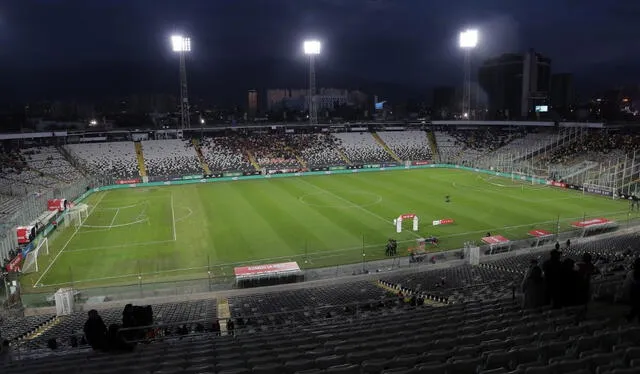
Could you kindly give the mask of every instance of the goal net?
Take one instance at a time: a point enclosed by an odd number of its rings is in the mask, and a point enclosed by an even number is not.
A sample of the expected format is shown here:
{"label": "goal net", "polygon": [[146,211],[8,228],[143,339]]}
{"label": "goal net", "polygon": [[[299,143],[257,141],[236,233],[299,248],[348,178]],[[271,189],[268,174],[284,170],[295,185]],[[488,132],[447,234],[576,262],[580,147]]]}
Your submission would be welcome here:
{"label": "goal net", "polygon": [[41,254],[48,255],[49,253],[48,238],[41,239],[35,249],[29,252],[26,257],[23,264],[22,268],[22,272],[24,273],[39,272],[38,259]]}
{"label": "goal net", "polygon": [[85,204],[77,204],[70,209],[65,213],[64,226],[67,227],[71,226],[78,227],[82,225],[88,216],[88,206]]}

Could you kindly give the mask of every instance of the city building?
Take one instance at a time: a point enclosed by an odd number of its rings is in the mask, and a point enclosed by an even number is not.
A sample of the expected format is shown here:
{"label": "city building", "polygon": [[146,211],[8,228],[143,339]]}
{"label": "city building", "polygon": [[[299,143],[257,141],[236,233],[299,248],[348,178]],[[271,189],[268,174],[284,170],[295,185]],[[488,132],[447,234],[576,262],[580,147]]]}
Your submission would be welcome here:
{"label": "city building", "polygon": [[[266,92],[267,110],[272,111],[286,109],[303,111],[308,109],[308,90],[304,89],[268,89]],[[359,91],[354,91],[350,92],[346,89],[326,88],[320,88],[317,93],[318,110],[332,110],[341,105],[354,105],[359,106],[366,104],[366,95]]]}
{"label": "city building", "polygon": [[555,74],[551,75],[550,100],[550,104],[552,108],[563,111],[575,104],[575,94],[572,74],[566,73],[562,73],[560,74]]}
{"label": "city building", "polygon": [[249,90],[248,93],[248,116],[251,118],[255,118],[257,112],[258,106],[258,95],[256,90]]}
{"label": "city building", "polygon": [[536,113],[536,107],[549,106],[549,95],[551,80],[551,60],[532,50],[527,52],[520,54],[511,53],[487,60],[483,63],[479,70],[479,83],[488,96],[488,108],[489,116],[498,119],[509,119],[526,118]]}

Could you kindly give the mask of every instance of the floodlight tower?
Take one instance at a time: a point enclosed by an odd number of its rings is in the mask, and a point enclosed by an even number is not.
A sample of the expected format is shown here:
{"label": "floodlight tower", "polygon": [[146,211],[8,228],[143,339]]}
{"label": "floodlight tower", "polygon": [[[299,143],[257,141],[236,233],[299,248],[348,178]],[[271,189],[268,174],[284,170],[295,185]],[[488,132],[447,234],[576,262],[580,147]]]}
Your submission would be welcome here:
{"label": "floodlight tower", "polygon": [[463,118],[468,119],[471,115],[471,50],[477,46],[478,40],[478,31],[474,29],[468,29],[460,33],[459,38],[459,46],[464,50],[464,79],[463,86],[462,109],[462,114]]}
{"label": "floodlight tower", "polygon": [[178,53],[180,62],[180,96],[181,118],[181,129],[190,128],[190,120],[187,79],[186,68],[186,54],[191,51],[191,41],[189,37],[185,37],[181,35],[173,35],[171,38],[172,48],[174,52]]}
{"label": "floodlight tower", "polygon": [[303,44],[304,53],[309,56],[309,90],[308,99],[310,124],[315,125],[318,123],[317,112],[316,81],[315,70],[315,56],[320,54],[321,46],[320,41],[314,40],[306,40]]}

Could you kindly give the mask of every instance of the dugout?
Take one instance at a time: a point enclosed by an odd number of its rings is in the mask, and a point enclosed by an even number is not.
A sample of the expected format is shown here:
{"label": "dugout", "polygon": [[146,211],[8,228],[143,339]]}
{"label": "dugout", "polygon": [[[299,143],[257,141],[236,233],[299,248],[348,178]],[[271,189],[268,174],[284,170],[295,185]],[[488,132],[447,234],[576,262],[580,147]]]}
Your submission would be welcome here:
{"label": "dugout", "polygon": [[616,230],[618,228],[618,224],[614,221],[604,218],[595,218],[591,219],[574,222],[570,225],[579,230],[580,236],[585,237],[596,235]]}
{"label": "dugout", "polygon": [[238,267],[234,268],[234,272],[236,280],[236,288],[248,288],[274,285],[300,282],[304,281],[304,274],[301,270],[296,262],[290,262],[286,263],[282,263],[258,265]]}
{"label": "dugout", "polygon": [[499,235],[495,235],[491,236],[486,236],[481,239],[483,243],[485,243],[489,248],[485,250],[485,254],[494,254],[504,252],[508,252],[511,248],[511,241],[503,236]]}
{"label": "dugout", "polygon": [[546,230],[542,229],[535,229],[528,232],[529,236],[533,237],[534,241],[532,242],[532,246],[536,247],[541,246],[548,243],[548,242],[552,240],[554,235],[550,232]]}

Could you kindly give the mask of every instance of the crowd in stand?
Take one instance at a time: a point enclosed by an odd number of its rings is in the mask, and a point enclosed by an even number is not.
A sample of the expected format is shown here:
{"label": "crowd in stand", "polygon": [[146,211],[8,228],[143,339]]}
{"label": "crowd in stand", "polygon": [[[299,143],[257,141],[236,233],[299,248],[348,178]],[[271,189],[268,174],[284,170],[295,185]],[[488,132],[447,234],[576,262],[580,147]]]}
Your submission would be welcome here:
{"label": "crowd in stand", "polygon": [[241,145],[236,136],[223,136],[219,137],[205,137],[199,140],[202,153],[206,163],[213,172],[238,171],[243,171],[250,170],[252,167],[245,152],[242,150]]}
{"label": "crowd in stand", "polygon": [[177,139],[167,139],[165,140],[153,140],[143,141],[142,146],[147,173],[152,176],[165,176],[170,175],[179,176],[193,174],[202,174],[202,169],[196,154],[190,142]]}
{"label": "crowd in stand", "polygon": [[569,163],[574,160],[585,156],[590,157],[597,161],[611,154],[631,154],[640,147],[640,134],[609,133],[604,131],[598,131],[588,133],[576,141],[567,146],[558,149],[550,155],[539,160],[547,165],[556,164],[564,164]]}

